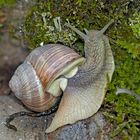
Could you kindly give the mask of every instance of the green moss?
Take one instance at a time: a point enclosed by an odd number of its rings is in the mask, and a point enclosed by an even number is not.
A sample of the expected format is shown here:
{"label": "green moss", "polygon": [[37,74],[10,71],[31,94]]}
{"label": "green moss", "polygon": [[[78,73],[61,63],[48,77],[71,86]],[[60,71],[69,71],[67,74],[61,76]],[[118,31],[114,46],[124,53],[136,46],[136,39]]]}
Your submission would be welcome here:
{"label": "green moss", "polygon": [[123,27],[122,28],[122,33],[121,31],[119,36],[122,38],[117,38],[116,43],[122,47],[122,48],[127,49],[127,51],[133,55],[133,57],[137,57],[140,53],[140,42],[139,44],[140,36],[140,14],[137,12],[135,12],[135,13],[131,15],[132,16],[128,18],[128,22],[125,22]]}
{"label": "green moss", "polygon": [[5,6],[10,6],[16,3],[16,0],[0,0],[0,7]]}
{"label": "green moss", "polygon": [[[140,58],[135,58],[135,60],[131,54],[130,54],[125,50],[120,49],[120,51],[116,51],[115,53],[115,57],[116,67],[112,82],[109,86],[109,89],[107,95],[105,99],[104,106],[106,110],[105,111],[105,115],[114,125],[113,124],[114,129],[111,134],[111,137],[118,135],[126,135],[130,138],[138,137],[139,134],[140,136],[140,129],[139,131],[140,124],[139,119],[140,121],[140,102],[133,97],[129,95],[123,94],[118,95],[118,97],[115,93],[116,91],[116,87],[120,87],[129,89],[135,92],[136,93],[140,93],[140,86],[139,88],[140,80],[140,76],[139,78],[140,72]],[[120,130],[124,129],[123,130],[123,131]],[[123,124],[123,129],[122,127]],[[124,125],[125,123],[125,127]]]}
{"label": "green moss", "polygon": [[[26,17],[24,27],[24,32],[26,41],[28,42],[31,49],[36,48],[42,41],[44,44],[51,43],[61,43],[70,46],[82,55],[84,54],[83,48],[84,42],[73,32],[69,29],[64,26],[68,21],[82,31],[86,28],[89,30],[92,29],[101,29],[111,19],[116,19],[114,26],[110,27],[106,34],[107,34],[110,40],[112,49],[114,55],[116,68],[114,73],[112,82],[109,86],[106,98],[105,99],[103,107],[104,109],[104,113],[108,120],[113,124],[113,128],[110,133],[111,139],[114,137],[119,136],[120,139],[137,139],[140,134],[140,107],[140,102],[135,99],[135,98],[125,94],[119,95],[115,95],[116,87],[126,88],[131,90],[140,95],[140,45],[139,41],[140,37],[140,16],[138,12],[140,1],[131,1],[127,0],[113,1],[99,0],[95,1],[89,0],[88,1],[82,0],[62,0],[58,1],[54,0],[51,0],[46,2],[42,2],[38,1],[37,5],[31,8]],[[54,18],[55,20],[57,16],[61,18],[61,28],[56,26],[54,23]],[[43,19],[44,14],[45,18]]]}
{"label": "green moss", "polygon": [[[58,19],[60,15],[59,15],[53,11],[52,12],[50,11],[51,7],[52,6],[50,2],[46,3],[41,3],[38,5],[34,7],[32,7],[31,11],[29,11],[27,18],[26,16],[25,24],[24,28],[25,38],[28,42],[30,46],[30,48],[34,48],[38,46],[39,46],[39,44],[43,42],[43,43],[47,44],[48,43],[60,43],[71,46],[76,40],[76,34],[69,29],[64,26],[66,19],[64,22],[63,18]],[[57,25],[60,27],[56,27],[58,26],[54,23],[58,24],[58,20],[60,20],[61,25]],[[48,10],[43,10],[46,9]],[[54,21],[55,19],[55,23]]]}

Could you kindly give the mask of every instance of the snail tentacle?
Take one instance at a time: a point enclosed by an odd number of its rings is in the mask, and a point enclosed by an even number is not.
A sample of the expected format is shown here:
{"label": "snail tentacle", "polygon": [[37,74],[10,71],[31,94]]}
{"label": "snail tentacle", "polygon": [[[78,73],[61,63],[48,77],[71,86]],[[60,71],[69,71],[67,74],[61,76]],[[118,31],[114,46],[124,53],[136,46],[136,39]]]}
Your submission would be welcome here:
{"label": "snail tentacle", "polygon": [[[65,25],[70,28],[78,34],[82,39],[86,39],[87,41],[88,37],[88,36],[73,26],[72,26],[68,23]],[[88,33],[87,31],[86,33]]]}
{"label": "snail tentacle", "polygon": [[99,37],[103,35],[111,24],[114,23],[114,19],[113,19],[103,27],[104,28],[100,30],[97,35]]}

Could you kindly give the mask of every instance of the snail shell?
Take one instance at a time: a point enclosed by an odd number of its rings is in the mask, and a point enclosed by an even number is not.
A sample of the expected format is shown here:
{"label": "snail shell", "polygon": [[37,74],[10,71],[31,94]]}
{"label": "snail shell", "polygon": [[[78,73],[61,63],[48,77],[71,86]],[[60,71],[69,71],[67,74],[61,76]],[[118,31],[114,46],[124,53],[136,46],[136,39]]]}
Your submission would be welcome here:
{"label": "snail shell", "polygon": [[55,104],[58,96],[60,96],[62,92],[62,90],[64,91],[67,85],[67,76],[68,78],[76,74],[77,70],[77,66],[83,62],[84,62],[84,58],[83,58],[78,54],[71,49],[65,46],[57,44],[50,44],[45,46],[37,48],[29,54],[23,64],[20,65],[15,72],[9,83],[11,90],[15,93],[16,97],[20,99],[28,108],[34,111],[41,112],[47,110]]}

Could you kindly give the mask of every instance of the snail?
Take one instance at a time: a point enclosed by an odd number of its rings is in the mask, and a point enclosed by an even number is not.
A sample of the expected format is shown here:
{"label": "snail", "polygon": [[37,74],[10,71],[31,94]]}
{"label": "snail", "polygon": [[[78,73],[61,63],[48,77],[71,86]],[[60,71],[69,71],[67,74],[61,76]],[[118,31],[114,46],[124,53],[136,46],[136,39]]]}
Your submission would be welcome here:
{"label": "snail", "polygon": [[65,25],[70,28],[78,34],[84,40],[85,44],[84,48],[85,54],[85,58],[81,56],[68,47],[58,44],[49,44],[42,47],[37,48],[25,59],[24,63],[19,66],[15,72],[9,83],[10,88],[21,101],[30,109],[37,112],[42,112],[54,106],[58,101],[58,97],[62,96],[58,109],[50,125],[45,132],[48,133],[52,132],[61,127],[68,124],[72,124],[80,120],[88,118],[94,114],[98,111],[103,101],[106,91],[108,81],[111,81],[114,70],[115,69],[114,60],[108,38],[103,34],[114,21],[112,19],[103,29],[99,31],[94,30],[86,31],[86,35],[74,27],[69,24]]}

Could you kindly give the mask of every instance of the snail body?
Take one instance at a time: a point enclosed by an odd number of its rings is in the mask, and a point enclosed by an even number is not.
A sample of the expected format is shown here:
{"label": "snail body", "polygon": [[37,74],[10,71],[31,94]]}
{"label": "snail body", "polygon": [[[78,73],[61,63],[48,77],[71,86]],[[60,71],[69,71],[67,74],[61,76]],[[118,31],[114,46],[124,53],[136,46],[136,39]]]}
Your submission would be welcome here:
{"label": "snail body", "polygon": [[[43,49],[38,54],[37,52],[39,48],[35,49],[27,58],[23,64],[30,65],[34,68],[32,75],[38,76],[38,79],[33,78],[33,84],[36,80],[39,85],[41,82],[41,86],[46,88],[39,88],[40,91],[38,96],[34,93],[37,91],[33,88],[32,92],[26,95],[26,101],[22,99],[25,93],[23,89],[18,90],[16,89],[20,87],[14,86],[23,79],[19,78],[16,83],[13,77],[9,84],[11,88],[27,107],[35,111],[41,112],[48,109],[53,106],[56,102],[58,97],[63,93],[61,101],[57,111],[52,121],[51,125],[47,128],[46,133],[50,133],[60,127],[68,124],[72,124],[80,120],[85,119],[91,116],[98,111],[103,101],[105,94],[108,81],[111,81],[112,75],[114,71],[115,66],[114,65],[114,61],[111,49],[108,38],[103,34],[109,26],[113,21],[110,21],[101,31],[97,31],[93,30],[90,31],[86,31],[86,35],[74,27],[69,24],[66,25],[73,30],[82,37],[85,43],[84,49],[85,53],[85,58],[81,57],[71,49],[66,47],[64,47],[68,49],[61,51],[62,53],[57,52],[58,46],[63,46],[56,44],[46,45],[49,47],[46,50],[47,55]],[[33,76],[25,76],[30,79]],[[19,91],[23,91],[21,95],[19,95]],[[42,53],[45,58],[44,60],[42,57]],[[23,81],[28,85],[30,84],[25,82],[27,80]],[[35,94],[34,98],[30,96]],[[42,63],[44,68],[42,71]],[[43,72],[46,74],[44,78]],[[17,72],[15,72],[15,75],[18,75]],[[41,98],[44,102],[42,104]],[[63,57],[67,55],[69,57]],[[37,80],[41,79],[40,82]],[[28,86],[27,90],[30,88]],[[49,53],[52,51],[52,54]],[[37,58],[40,56],[40,59]],[[61,67],[58,66],[61,64]],[[59,60],[58,58],[61,56]],[[43,61],[46,60],[46,62]]]}
{"label": "snail body", "polygon": [[103,101],[106,91],[106,89],[107,83],[111,81],[114,70],[115,69],[114,60],[109,42],[108,38],[104,35],[103,34],[106,30],[110,24],[114,21],[111,20],[101,31],[91,30],[92,31],[87,31],[87,35],[81,32],[77,29],[69,24],[67,26],[73,30],[83,38],[85,43],[84,48],[85,56],[86,60],[85,63],[80,66],[76,75],[68,80],[68,84],[63,94],[63,97],[61,101],[58,109],[52,121],[50,126],[47,128],[46,133],[50,133],[58,128],[67,124],[72,124],[80,120],[86,119],[96,113],[100,107]]}

